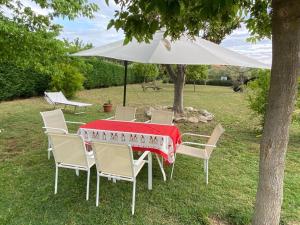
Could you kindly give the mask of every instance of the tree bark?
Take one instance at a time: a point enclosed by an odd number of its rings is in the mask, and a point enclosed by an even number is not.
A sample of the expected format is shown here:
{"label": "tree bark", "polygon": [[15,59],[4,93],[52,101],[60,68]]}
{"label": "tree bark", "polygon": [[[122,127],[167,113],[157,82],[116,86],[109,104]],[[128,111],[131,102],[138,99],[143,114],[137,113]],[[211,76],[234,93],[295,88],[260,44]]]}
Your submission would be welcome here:
{"label": "tree bark", "polygon": [[297,77],[300,73],[300,0],[272,0],[272,46],[273,52],[271,78],[267,109],[265,117],[264,129],[260,147],[259,180],[255,206],[255,210],[252,223],[254,225],[278,225],[280,221],[280,215],[283,196],[283,186],[285,159],[289,135],[289,127],[297,93]]}
{"label": "tree bark", "polygon": [[177,71],[175,72],[172,67],[171,65],[166,65],[166,68],[170,76],[174,83],[174,92],[173,109],[175,114],[182,114],[184,113],[183,100],[183,92],[185,80],[185,70],[186,66],[184,65],[177,65]]}

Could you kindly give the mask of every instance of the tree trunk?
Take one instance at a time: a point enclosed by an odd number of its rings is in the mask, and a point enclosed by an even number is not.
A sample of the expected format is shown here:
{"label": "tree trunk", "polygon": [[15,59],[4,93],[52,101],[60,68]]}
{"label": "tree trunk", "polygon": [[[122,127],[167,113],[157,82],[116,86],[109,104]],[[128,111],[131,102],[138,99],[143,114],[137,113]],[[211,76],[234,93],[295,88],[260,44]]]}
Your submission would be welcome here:
{"label": "tree trunk", "polygon": [[268,104],[265,119],[264,130],[261,142],[260,150],[259,179],[258,188],[256,198],[255,211],[252,223],[255,225],[278,225],[280,221],[280,215],[283,196],[283,185],[285,158],[289,135],[289,127],[297,93],[297,77],[300,73],[300,0],[272,0],[272,6],[273,10],[272,17],[272,42],[273,53],[270,89],[268,99]]}
{"label": "tree trunk", "polygon": [[173,109],[175,114],[182,114],[184,113],[183,100],[183,92],[185,80],[185,65],[177,65],[177,72],[174,71],[171,65],[166,65],[166,68],[170,76],[174,83],[174,92]]}

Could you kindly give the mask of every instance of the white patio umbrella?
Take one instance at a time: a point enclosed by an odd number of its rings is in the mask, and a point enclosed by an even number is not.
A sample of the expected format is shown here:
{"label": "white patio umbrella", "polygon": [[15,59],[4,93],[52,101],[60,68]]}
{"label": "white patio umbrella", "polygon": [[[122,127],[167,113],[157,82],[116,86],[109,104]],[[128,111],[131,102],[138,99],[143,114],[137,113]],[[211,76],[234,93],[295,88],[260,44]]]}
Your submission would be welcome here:
{"label": "white patio umbrella", "polygon": [[116,59],[120,60],[124,60],[125,69],[124,86],[124,95],[123,104],[125,107],[126,99],[127,68],[128,61],[144,63],[165,64],[176,64],[199,65],[227,65],[258,68],[270,68],[270,66],[238,53],[225,48],[206,40],[199,38],[192,40],[184,36],[177,40],[173,41],[169,37],[163,38],[163,32],[159,31],[154,36],[150,43],[143,42],[139,43],[135,39],[126,45],[123,45],[123,40],[114,42],[106,45],[89,49],[72,54],[74,56],[98,56]]}

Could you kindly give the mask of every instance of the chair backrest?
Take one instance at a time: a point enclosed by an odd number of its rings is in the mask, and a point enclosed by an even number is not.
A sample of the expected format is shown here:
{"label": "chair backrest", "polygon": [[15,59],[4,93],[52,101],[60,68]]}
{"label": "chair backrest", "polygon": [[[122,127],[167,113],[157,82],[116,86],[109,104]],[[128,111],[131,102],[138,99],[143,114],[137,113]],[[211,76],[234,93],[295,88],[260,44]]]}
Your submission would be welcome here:
{"label": "chair backrest", "polygon": [[[46,131],[48,132],[57,133],[68,133],[68,130],[63,113],[60,108],[55,110],[42,112],[40,112],[40,113],[43,119],[44,125],[46,127]],[[59,128],[57,129],[49,129],[51,128]]]}
{"label": "chair backrest", "polygon": [[135,119],[136,109],[135,107],[130,107],[118,106],[116,107],[115,116],[115,120],[127,121],[131,121]]}
{"label": "chair backrest", "polygon": [[95,161],[98,172],[119,176],[130,177],[130,178],[134,177],[133,164],[133,156],[131,147],[126,145],[113,144],[96,142],[92,142],[92,147],[94,154]]}
{"label": "chair backrest", "polygon": [[61,91],[59,92],[44,92],[46,100],[50,103],[50,102],[55,103],[61,103],[68,102],[68,101],[62,92]]}
{"label": "chair backrest", "polygon": [[169,125],[173,125],[174,113],[174,112],[159,110],[152,110],[151,113],[151,123],[160,124]]}
{"label": "chair backrest", "polygon": [[81,136],[72,134],[47,133],[51,141],[54,158],[56,163],[70,164],[72,165],[88,167],[88,163],[85,151],[86,151],[84,142]]}
{"label": "chair backrest", "polygon": [[[210,145],[216,145],[220,137],[224,132],[226,130],[220,125],[222,124],[218,124],[214,129],[209,139],[208,140],[207,144]],[[214,148],[215,147],[207,147],[209,146],[205,147],[206,153],[207,151],[208,156],[210,156]]]}

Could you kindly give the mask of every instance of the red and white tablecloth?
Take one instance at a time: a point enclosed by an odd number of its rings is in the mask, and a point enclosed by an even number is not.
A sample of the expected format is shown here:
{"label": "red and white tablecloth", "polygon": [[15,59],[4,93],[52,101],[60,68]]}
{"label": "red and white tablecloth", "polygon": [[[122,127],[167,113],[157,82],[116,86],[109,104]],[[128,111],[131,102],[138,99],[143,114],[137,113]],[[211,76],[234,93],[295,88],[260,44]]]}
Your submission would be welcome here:
{"label": "red and white tablecloth", "polygon": [[176,126],[144,123],[136,122],[131,122],[108,120],[96,120],[81,126],[77,132],[83,137],[86,142],[93,141],[97,141],[109,143],[122,144],[127,144],[132,146],[134,150],[146,151],[150,151],[159,154],[164,157],[164,159],[170,163],[174,163],[174,154],[176,150],[176,146],[181,143],[180,134],[179,130]]}

